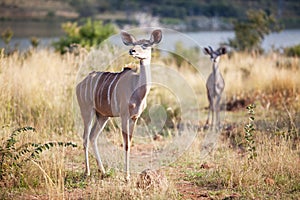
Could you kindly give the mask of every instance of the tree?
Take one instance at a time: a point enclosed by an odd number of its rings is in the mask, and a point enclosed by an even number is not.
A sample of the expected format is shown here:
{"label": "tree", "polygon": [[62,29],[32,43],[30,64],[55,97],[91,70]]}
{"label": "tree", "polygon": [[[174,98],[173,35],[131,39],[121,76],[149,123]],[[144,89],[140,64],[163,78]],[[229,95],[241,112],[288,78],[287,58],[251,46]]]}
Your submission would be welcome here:
{"label": "tree", "polygon": [[94,21],[89,18],[88,18],[85,24],[81,26],[80,26],[75,22],[71,23],[71,22],[64,23],[62,26],[64,32],[65,32],[66,36],[61,38],[60,39],[60,40],[54,43],[54,46],[56,50],[61,52],[62,54],[66,52],[68,48],[69,48],[74,44],[79,44],[83,47],[85,47],[90,48],[90,47],[99,45],[99,44],[117,31],[114,25],[109,23],[104,25],[102,21]]}
{"label": "tree", "polygon": [[9,50],[9,44],[12,38],[14,33],[13,32],[10,28],[5,30],[4,30],[1,35],[1,37],[5,44],[7,50],[8,48]]}
{"label": "tree", "polygon": [[230,39],[227,45],[231,46],[233,48],[238,51],[262,52],[261,44],[265,36],[272,32],[276,32],[280,30],[280,27],[274,16],[268,14],[262,10],[254,11],[256,10],[249,10],[247,13],[247,19],[244,21],[234,21],[233,26],[234,24],[235,37],[234,39]]}

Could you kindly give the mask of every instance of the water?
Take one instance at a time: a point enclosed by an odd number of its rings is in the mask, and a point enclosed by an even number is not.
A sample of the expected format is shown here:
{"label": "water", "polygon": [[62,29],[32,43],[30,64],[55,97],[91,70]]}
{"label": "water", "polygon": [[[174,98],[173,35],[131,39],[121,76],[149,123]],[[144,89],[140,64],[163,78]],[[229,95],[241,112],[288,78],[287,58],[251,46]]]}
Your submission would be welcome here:
{"label": "water", "polygon": [[[300,29],[295,29],[297,30],[284,30],[278,33],[273,33],[271,34],[266,36],[262,44],[262,48],[267,51],[268,51],[275,48],[276,49],[292,46],[300,44]],[[232,31],[227,31],[213,32],[210,31],[206,32],[202,32],[188,33],[186,34],[198,43],[200,47],[208,46],[209,45],[216,48],[222,43],[234,38],[234,32]]]}
{"label": "water", "polygon": [[279,33],[273,33],[267,36],[264,41],[263,40],[262,46],[264,49],[269,50],[274,47],[275,49],[287,47],[298,45],[300,44],[300,30],[298,29],[294,29],[296,30],[285,30]]}
{"label": "water", "polygon": [[[9,45],[10,45],[10,48],[15,49],[19,49],[20,51],[24,51],[30,48],[31,47],[30,38],[26,38],[22,37],[23,38],[12,38],[12,39]],[[53,48],[52,44],[60,38],[57,37],[42,37],[37,39],[39,39],[39,44],[38,49],[42,49],[47,48],[53,49]],[[4,41],[0,40],[0,48],[6,47],[5,46]]]}
{"label": "water", "polygon": [[[177,41],[181,41],[184,45],[184,46],[189,47],[197,45],[202,48],[209,45],[216,48],[222,43],[226,42],[230,39],[234,38],[234,31],[199,31],[201,32],[175,33],[168,33],[164,35],[164,40],[171,41],[164,44],[169,45],[174,45]],[[276,49],[292,46],[300,44],[300,28],[295,30],[284,30],[278,33],[273,33],[265,37],[265,38],[262,44],[263,49],[267,51],[275,48]],[[15,47],[22,51],[27,50],[30,46],[30,38],[12,38],[10,45],[11,47]],[[39,37],[40,43],[39,48],[52,48],[52,43],[58,40],[58,37]],[[0,42],[0,48],[3,48],[5,45],[1,39]],[[172,47],[168,47],[168,49],[172,49]]]}

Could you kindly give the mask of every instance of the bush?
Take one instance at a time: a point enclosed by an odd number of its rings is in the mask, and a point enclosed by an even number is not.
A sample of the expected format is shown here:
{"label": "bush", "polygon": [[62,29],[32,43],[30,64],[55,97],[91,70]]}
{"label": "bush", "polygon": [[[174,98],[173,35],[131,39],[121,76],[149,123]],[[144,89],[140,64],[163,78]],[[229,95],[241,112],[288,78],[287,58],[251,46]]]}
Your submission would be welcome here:
{"label": "bush", "polygon": [[77,147],[77,145],[71,142],[55,142],[57,141],[42,143],[38,143],[30,142],[22,143],[20,139],[18,141],[17,136],[21,134],[28,131],[35,132],[35,129],[31,127],[22,127],[12,132],[7,140],[2,144],[0,144],[0,182],[8,182],[12,181],[14,185],[19,185],[22,183],[23,173],[23,168],[25,164],[29,161],[37,159],[40,154],[56,146],[62,147],[66,147],[70,146],[73,147]]}
{"label": "bush", "polygon": [[275,31],[279,31],[280,29],[279,25],[273,15],[268,15],[265,11],[259,10],[257,11],[251,10],[247,12],[247,19],[244,21],[234,21],[234,25],[235,37],[234,39],[230,39],[227,45],[231,46],[233,48],[238,51],[249,51],[262,52],[261,44],[265,36]]}
{"label": "bush", "polygon": [[284,49],[284,53],[288,56],[295,57],[300,57],[300,44],[292,47],[288,47]]}
{"label": "bush", "polygon": [[89,17],[86,22],[83,26],[79,26],[76,22],[69,22],[62,24],[63,31],[65,32],[66,36],[61,38],[60,39],[59,41],[54,43],[54,45],[55,49],[61,53],[66,53],[73,43],[74,44],[78,44],[84,47],[90,48],[90,47],[99,45],[99,44],[110,36],[116,33],[116,29],[114,25],[109,23],[104,25],[102,21],[96,21],[98,20],[93,21]]}

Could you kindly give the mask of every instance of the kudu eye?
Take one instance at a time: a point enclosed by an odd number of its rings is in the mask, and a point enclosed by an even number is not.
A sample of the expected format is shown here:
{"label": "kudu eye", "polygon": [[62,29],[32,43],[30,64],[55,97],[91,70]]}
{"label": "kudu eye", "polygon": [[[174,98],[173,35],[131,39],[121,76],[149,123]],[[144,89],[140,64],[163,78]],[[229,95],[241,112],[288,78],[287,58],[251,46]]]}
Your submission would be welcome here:
{"label": "kudu eye", "polygon": [[130,55],[134,55],[132,54],[136,52],[134,49],[130,49],[129,52]]}

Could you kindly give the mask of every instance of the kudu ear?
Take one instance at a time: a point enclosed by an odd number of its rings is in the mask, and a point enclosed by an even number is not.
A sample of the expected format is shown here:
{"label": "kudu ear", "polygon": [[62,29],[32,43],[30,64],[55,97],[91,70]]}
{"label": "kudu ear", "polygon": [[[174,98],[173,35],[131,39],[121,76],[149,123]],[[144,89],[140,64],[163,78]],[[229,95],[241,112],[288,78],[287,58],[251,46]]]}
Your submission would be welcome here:
{"label": "kudu ear", "polygon": [[153,44],[157,44],[161,41],[162,37],[162,31],[160,30],[154,30],[151,35],[150,39],[150,43]]}
{"label": "kudu ear", "polygon": [[220,47],[217,51],[220,55],[225,54],[227,53],[227,49],[224,47]]}
{"label": "kudu ear", "polygon": [[135,45],[133,44],[137,41],[136,40],[134,36],[130,34],[125,31],[122,31],[121,33],[121,37],[124,44],[128,46],[129,45]]}
{"label": "kudu ear", "polygon": [[206,54],[207,56],[207,54],[210,55],[211,53],[210,49],[209,49],[205,47],[203,51],[205,55]]}

